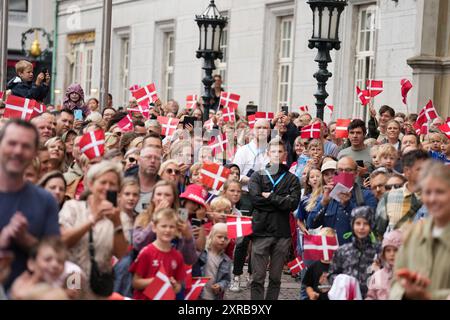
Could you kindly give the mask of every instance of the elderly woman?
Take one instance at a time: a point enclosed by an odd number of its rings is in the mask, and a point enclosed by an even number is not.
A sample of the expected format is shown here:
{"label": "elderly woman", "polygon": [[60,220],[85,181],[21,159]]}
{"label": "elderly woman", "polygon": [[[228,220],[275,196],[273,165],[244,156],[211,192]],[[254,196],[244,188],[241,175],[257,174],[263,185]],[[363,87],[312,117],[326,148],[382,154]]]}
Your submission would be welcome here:
{"label": "elderly woman", "polygon": [[397,276],[392,285],[390,293],[390,299],[447,299],[450,295],[450,270],[449,266],[450,256],[450,201],[450,168],[439,162],[429,161],[422,169],[420,177],[422,192],[422,202],[428,210],[429,217],[416,223],[405,237],[404,242],[397,255],[394,272]]}
{"label": "elderly woman", "polygon": [[38,183],[38,185],[51,193],[54,197],[58,204],[60,208],[63,206],[65,199],[65,195],[67,187],[66,182],[62,173],[58,171],[53,171],[46,174],[42,177]]}
{"label": "elderly woman", "polygon": [[160,169],[158,174],[161,178],[163,180],[174,183],[177,186],[180,181],[180,176],[181,172],[177,161],[175,160],[167,160],[161,164]]}
{"label": "elderly woman", "polygon": [[54,137],[50,139],[45,143],[45,147],[47,147],[51,161],[53,165],[53,170],[58,170],[62,172],[65,172],[67,168],[64,166],[66,166],[65,159],[65,144],[60,137]]}
{"label": "elderly woman", "polygon": [[[107,200],[107,191],[113,191],[118,192],[120,187],[122,177],[120,165],[108,161],[104,161],[90,167],[87,173],[86,181],[88,192],[85,200],[70,200],[65,203],[59,215],[59,221],[61,228],[61,236],[63,241],[69,249],[69,260],[77,264],[85,273],[90,278],[93,265],[91,261],[95,260],[99,271],[105,273],[111,272],[112,268],[111,264],[111,260],[113,256],[120,258],[125,255],[128,245],[124,235],[120,217],[120,210]],[[93,244],[94,253],[92,256],[89,249],[91,244]],[[97,294],[104,294],[97,292],[93,292]]]}

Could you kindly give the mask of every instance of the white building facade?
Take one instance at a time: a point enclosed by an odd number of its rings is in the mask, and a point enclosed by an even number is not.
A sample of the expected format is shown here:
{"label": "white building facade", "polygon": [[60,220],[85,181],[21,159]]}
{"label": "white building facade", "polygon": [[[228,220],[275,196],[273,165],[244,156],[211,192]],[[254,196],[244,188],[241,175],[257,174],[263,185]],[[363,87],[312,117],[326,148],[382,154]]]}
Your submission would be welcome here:
{"label": "white building facade", "polygon": [[[327,103],[334,106],[333,118],[352,117],[364,117],[366,110],[358,103],[355,90],[356,84],[363,87],[366,79],[384,80],[384,93],[375,98],[375,107],[387,104],[399,111],[405,111],[400,92],[401,78],[410,78],[414,86],[409,95],[409,109],[417,112],[429,99],[434,99],[438,109],[448,110],[450,79],[450,50],[448,37],[450,24],[446,24],[440,33],[436,23],[440,18],[450,22],[448,0],[350,0],[343,14],[340,27],[341,50],[332,52],[333,61],[328,68],[333,74],[327,85],[328,96]],[[317,50],[308,49],[308,41],[312,33],[312,13],[305,0],[250,0],[246,1],[218,0],[215,5],[229,20],[221,46],[225,54],[222,61],[216,61],[217,72],[223,75],[225,91],[241,94],[241,114],[249,101],[253,101],[261,111],[277,111],[282,104],[287,104],[291,111],[298,111],[299,106],[307,104],[315,115],[314,96],[317,86],[313,74],[319,69],[314,60]],[[124,106],[129,98],[128,88],[132,85],[146,85],[154,81],[162,102],[172,98],[184,105],[186,95],[202,93],[202,79],[201,61],[194,56],[198,46],[198,28],[194,20],[210,3],[206,0],[113,0],[110,92],[114,95],[114,106]],[[87,96],[98,97],[100,79],[102,0],[58,0],[58,35],[56,88],[61,92],[72,82],[81,83]],[[447,43],[436,45],[440,39],[447,39]],[[428,53],[430,43],[436,49]],[[331,116],[326,109],[325,120]],[[436,28],[434,35],[429,32]],[[427,60],[422,57],[435,57]]]}

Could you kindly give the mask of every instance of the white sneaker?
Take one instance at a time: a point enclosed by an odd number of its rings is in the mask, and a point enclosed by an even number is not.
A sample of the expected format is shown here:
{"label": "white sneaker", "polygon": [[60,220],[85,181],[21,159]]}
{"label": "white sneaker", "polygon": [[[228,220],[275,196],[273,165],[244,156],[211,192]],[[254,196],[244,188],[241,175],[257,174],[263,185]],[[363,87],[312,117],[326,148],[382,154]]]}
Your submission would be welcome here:
{"label": "white sneaker", "polygon": [[240,284],[240,276],[235,276],[233,279],[232,283],[229,289],[232,292],[239,292],[241,291]]}

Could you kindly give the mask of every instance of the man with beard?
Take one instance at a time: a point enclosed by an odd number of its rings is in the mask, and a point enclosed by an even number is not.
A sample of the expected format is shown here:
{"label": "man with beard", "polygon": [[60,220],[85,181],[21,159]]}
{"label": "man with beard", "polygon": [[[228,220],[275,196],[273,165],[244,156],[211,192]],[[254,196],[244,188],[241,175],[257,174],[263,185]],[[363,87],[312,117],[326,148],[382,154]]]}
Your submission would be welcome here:
{"label": "man with beard", "polygon": [[56,119],[56,134],[57,136],[61,136],[73,128],[74,120],[74,116],[73,111],[69,110],[70,109],[65,109],[58,113]]}
{"label": "man with beard", "polygon": [[153,147],[146,147],[141,150],[140,155],[138,160],[139,168],[138,177],[140,185],[140,197],[139,201],[136,206],[135,210],[139,213],[146,209],[149,203],[154,186],[159,179],[158,172],[160,168],[162,157],[162,149]]}
{"label": "man with beard", "polygon": [[37,244],[40,239],[46,236],[59,235],[58,212],[58,206],[52,195],[46,191],[24,180],[24,172],[36,156],[39,144],[39,135],[37,129],[30,123],[22,120],[14,119],[5,124],[0,133],[0,206],[1,210],[0,217],[0,249],[12,250],[15,257],[12,268],[12,272],[5,285],[6,290],[10,286],[14,279],[26,270],[26,264],[29,250]]}

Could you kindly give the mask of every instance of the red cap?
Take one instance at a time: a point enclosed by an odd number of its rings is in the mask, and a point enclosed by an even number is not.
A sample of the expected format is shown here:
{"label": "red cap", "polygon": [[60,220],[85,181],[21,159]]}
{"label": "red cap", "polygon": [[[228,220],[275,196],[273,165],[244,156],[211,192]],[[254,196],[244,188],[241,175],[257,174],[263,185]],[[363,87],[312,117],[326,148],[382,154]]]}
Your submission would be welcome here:
{"label": "red cap", "polygon": [[207,195],[207,191],[201,186],[196,184],[192,184],[188,186],[187,186],[185,190],[180,196],[180,198],[189,200],[201,205],[206,208],[206,206],[205,199]]}

